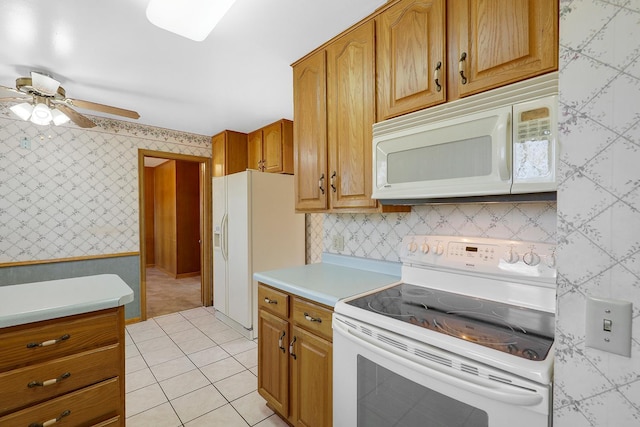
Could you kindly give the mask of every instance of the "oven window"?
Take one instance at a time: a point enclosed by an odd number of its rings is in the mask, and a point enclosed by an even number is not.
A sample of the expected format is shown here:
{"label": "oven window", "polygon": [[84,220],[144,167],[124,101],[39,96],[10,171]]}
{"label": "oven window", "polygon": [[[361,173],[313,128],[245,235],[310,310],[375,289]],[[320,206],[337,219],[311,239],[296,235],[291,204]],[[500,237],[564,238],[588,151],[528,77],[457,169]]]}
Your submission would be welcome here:
{"label": "oven window", "polygon": [[391,426],[418,427],[488,427],[488,416],[486,412],[420,385],[381,366],[358,354],[357,367],[357,421],[358,427],[386,427]]}

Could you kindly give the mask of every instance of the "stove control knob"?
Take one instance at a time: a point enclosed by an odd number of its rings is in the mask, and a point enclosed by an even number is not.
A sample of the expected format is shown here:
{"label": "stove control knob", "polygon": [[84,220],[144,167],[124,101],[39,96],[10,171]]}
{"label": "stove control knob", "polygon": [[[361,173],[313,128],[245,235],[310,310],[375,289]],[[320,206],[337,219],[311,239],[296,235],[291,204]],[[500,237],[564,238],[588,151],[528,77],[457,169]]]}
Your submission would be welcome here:
{"label": "stove control knob", "polygon": [[407,246],[408,251],[411,252],[415,252],[417,249],[417,243],[416,245],[415,241],[411,241]]}
{"label": "stove control knob", "polygon": [[511,343],[512,344],[508,344],[507,349],[510,354],[517,354],[519,350],[517,346],[516,345]]}
{"label": "stove control knob", "polygon": [[537,266],[540,262],[540,256],[531,250],[531,251],[524,254],[523,257],[523,262],[528,265],[533,266]]}
{"label": "stove control knob", "polygon": [[423,242],[421,246],[421,250],[423,254],[427,254],[428,253],[430,249],[429,245],[425,242]]}
{"label": "stove control knob", "polygon": [[525,349],[522,354],[523,354],[524,357],[531,360],[538,360],[539,358],[539,356],[537,352],[531,349]]}
{"label": "stove control knob", "polygon": [[503,258],[506,262],[510,264],[514,264],[519,261],[520,258],[517,252],[511,247],[509,251],[505,254]]}
{"label": "stove control knob", "polygon": [[440,243],[438,242],[434,250],[434,253],[439,256],[443,254],[444,252],[444,246]]}

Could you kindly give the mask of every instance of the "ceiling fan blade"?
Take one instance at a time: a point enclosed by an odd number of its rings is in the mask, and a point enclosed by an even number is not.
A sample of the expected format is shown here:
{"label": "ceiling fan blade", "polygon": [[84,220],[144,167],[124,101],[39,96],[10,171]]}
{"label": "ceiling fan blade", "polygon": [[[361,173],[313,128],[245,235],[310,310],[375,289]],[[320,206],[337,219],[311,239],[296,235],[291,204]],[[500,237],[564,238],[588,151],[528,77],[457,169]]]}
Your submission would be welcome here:
{"label": "ceiling fan blade", "polygon": [[137,112],[130,110],[120,108],[93,102],[74,99],[67,98],[66,101],[67,103],[77,107],[82,108],[98,111],[111,114],[116,115],[122,116],[134,119],[138,119],[140,116]]}
{"label": "ceiling fan blade", "polygon": [[30,102],[29,98],[13,97],[7,97],[3,98],[0,98],[0,102],[8,102],[23,101]]}
{"label": "ceiling fan blade", "polygon": [[82,128],[92,128],[97,125],[92,121],[83,115],[77,112],[71,108],[66,105],[62,104],[56,104],[54,107],[66,115],[72,121],[77,125]]}
{"label": "ceiling fan blade", "polygon": [[60,85],[60,82],[47,75],[32,71],[31,74],[32,85],[34,89],[38,92],[43,95],[50,96],[54,96],[57,92]]}
{"label": "ceiling fan blade", "polygon": [[25,96],[27,95],[22,92],[20,91],[15,88],[8,87],[6,86],[0,85],[0,90],[7,91]]}

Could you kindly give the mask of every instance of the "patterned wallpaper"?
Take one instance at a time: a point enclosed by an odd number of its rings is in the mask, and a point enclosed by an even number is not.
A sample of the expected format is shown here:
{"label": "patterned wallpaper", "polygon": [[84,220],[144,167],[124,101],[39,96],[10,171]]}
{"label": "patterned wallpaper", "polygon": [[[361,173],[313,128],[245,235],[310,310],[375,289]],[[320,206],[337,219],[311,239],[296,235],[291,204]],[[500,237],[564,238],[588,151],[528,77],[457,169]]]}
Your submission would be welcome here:
{"label": "patterned wallpaper", "polygon": [[[562,147],[558,201],[558,311],[556,333],[557,346],[555,372],[554,427],[592,426],[628,427],[640,425],[640,0],[619,0],[611,1],[575,0],[561,2],[560,39],[560,123]],[[585,347],[585,300],[588,295],[633,302],[632,353],[630,358]]]}
{"label": "patterned wallpaper", "polygon": [[91,117],[99,126],[88,131],[72,125],[43,127],[19,120],[3,105],[0,109],[0,263],[67,258],[139,251],[138,198],[138,148],[143,149],[210,157],[211,149],[209,137],[156,128],[123,121]]}

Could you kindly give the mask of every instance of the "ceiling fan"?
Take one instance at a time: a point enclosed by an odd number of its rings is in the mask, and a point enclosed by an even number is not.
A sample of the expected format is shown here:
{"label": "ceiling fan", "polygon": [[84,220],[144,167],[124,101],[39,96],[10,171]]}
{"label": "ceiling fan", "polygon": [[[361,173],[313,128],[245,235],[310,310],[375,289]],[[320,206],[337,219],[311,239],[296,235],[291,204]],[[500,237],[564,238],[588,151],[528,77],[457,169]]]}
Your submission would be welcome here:
{"label": "ceiling fan", "polygon": [[40,125],[47,125],[53,122],[56,126],[65,123],[70,120],[82,128],[91,128],[97,126],[92,120],[74,110],[72,107],[77,107],[135,119],[140,117],[138,113],[134,111],[83,100],[68,98],[64,89],[57,80],[43,73],[32,71],[29,77],[20,77],[16,79],[16,89],[0,85],[0,89],[15,93],[19,96],[0,98],[0,102],[24,102],[9,107],[13,112],[21,118]]}

